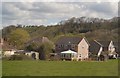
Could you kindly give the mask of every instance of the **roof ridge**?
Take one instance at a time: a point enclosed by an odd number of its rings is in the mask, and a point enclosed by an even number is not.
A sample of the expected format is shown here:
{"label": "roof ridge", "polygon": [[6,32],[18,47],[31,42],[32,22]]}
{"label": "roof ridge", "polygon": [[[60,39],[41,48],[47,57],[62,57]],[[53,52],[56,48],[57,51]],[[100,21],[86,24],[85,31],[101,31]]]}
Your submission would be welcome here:
{"label": "roof ridge", "polygon": [[104,46],[96,40],[94,40],[96,43],[102,46]]}

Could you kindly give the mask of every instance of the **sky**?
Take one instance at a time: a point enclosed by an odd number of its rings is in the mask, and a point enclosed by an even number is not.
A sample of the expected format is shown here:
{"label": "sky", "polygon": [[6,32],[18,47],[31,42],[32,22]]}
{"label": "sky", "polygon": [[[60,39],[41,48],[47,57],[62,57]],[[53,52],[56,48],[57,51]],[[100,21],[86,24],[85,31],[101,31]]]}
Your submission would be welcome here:
{"label": "sky", "polygon": [[0,5],[0,10],[2,10],[0,14],[1,19],[0,20],[1,22],[2,20],[1,26],[6,27],[4,26],[13,25],[21,24],[24,25],[52,25],[56,24],[62,20],[64,20],[68,19],[72,17],[83,17],[81,16],[90,17],[95,17],[107,19],[118,16],[118,2],[110,2],[92,1],[93,2],[85,1],[77,2],[73,0],[70,2],[66,0],[66,2],[62,1],[58,2],[53,0],[50,2],[45,1],[45,0],[42,2],[38,2],[34,0],[30,0],[32,1],[22,1],[16,2],[10,1],[5,1],[1,3],[3,5]]}

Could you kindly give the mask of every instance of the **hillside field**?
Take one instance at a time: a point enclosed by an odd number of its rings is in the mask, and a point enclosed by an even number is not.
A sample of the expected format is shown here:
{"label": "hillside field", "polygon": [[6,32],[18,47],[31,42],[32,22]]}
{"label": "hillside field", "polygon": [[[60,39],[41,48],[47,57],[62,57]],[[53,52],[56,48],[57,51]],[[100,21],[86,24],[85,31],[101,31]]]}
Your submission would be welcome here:
{"label": "hillside field", "polygon": [[111,60],[102,62],[92,61],[88,62],[84,61],[83,62],[79,61],[78,62],[76,61],[3,61],[2,66],[3,66],[2,68],[2,72],[3,76],[117,76],[118,74],[118,60]]}

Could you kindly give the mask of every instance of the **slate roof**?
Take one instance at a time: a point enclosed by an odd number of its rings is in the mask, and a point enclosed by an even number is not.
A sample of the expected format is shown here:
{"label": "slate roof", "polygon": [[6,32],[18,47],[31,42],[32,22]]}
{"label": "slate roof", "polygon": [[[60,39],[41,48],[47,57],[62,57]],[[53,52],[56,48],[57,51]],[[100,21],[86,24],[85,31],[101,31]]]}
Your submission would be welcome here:
{"label": "slate roof", "polygon": [[62,37],[55,43],[58,44],[63,44],[67,45],[72,44],[79,44],[79,42],[83,39],[79,37]]}
{"label": "slate roof", "polygon": [[100,43],[105,47],[108,47],[111,41],[97,41]]}
{"label": "slate roof", "polygon": [[120,54],[120,42],[113,42],[113,43],[115,47],[115,51],[119,54]]}
{"label": "slate roof", "polygon": [[48,42],[52,42],[46,37],[39,37],[32,39],[27,42],[26,45],[30,45],[32,43],[41,43]]}
{"label": "slate roof", "polygon": [[100,43],[94,40],[90,41],[89,40],[90,45],[89,50],[90,53],[97,55],[99,51],[102,46]]}
{"label": "slate roof", "polygon": [[111,41],[98,41],[103,47],[103,51],[108,51],[108,48]]}

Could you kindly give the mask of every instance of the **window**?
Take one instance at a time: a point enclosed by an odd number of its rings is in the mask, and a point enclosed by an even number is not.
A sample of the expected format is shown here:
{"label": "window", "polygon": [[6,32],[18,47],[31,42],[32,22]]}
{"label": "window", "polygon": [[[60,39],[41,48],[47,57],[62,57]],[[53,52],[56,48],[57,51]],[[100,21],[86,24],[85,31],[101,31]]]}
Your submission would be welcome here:
{"label": "window", "polygon": [[72,54],[72,57],[74,57],[74,54]]}
{"label": "window", "polygon": [[65,54],[63,54],[63,57],[65,57]]}
{"label": "window", "polygon": [[72,55],[70,53],[70,59]]}
{"label": "window", "polygon": [[62,54],[62,58],[64,58],[64,54]]}
{"label": "window", "polygon": [[75,57],[75,54],[72,54],[72,57]]}
{"label": "window", "polygon": [[68,45],[68,48],[71,49],[71,45]]}
{"label": "window", "polygon": [[61,43],[61,47],[64,47],[63,43],[62,45]]}
{"label": "window", "polygon": [[79,54],[79,57],[81,57],[81,54]]}

